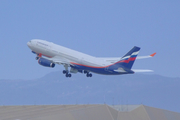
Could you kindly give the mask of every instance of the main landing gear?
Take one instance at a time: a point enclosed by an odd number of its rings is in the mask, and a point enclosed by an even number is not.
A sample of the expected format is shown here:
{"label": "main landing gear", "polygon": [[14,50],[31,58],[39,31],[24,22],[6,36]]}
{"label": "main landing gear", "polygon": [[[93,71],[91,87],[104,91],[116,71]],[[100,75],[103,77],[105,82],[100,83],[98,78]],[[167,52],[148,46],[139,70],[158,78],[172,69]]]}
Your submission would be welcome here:
{"label": "main landing gear", "polygon": [[73,76],[69,73],[72,72],[70,73],[75,73],[80,72],[86,74],[87,77],[92,77],[92,75],[89,71],[83,70],[79,70],[75,72],[72,71],[72,67],[70,71],[69,72],[68,67],[71,67],[67,64],[64,64],[65,70],[63,70],[63,75],[64,73],[66,77],[70,77]]}
{"label": "main landing gear", "polygon": [[73,76],[69,73],[68,69],[68,65],[66,64],[64,65],[65,69],[64,71],[63,69],[63,75],[64,73],[66,77],[70,77]]}
{"label": "main landing gear", "polygon": [[93,74],[89,73],[85,75],[88,77],[92,77],[92,75]]}
{"label": "main landing gear", "polygon": [[85,73],[87,77],[92,77],[92,74],[87,71],[84,71],[84,75]]}
{"label": "main landing gear", "polygon": [[66,77],[71,77],[72,75],[67,71],[69,70],[63,70],[63,75],[64,73]]}

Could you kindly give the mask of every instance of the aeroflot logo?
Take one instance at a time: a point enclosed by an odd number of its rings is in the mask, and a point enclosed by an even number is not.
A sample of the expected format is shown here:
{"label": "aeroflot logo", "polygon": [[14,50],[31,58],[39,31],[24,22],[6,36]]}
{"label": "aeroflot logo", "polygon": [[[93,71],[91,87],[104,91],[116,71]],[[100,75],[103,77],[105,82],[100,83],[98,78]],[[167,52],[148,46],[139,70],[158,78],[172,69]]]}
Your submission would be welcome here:
{"label": "aeroflot logo", "polygon": [[123,57],[122,60],[128,59],[132,56],[136,57],[138,55],[139,51],[135,52],[134,51],[131,55]]}
{"label": "aeroflot logo", "polygon": [[36,43],[46,46],[47,46],[49,45],[39,42]]}

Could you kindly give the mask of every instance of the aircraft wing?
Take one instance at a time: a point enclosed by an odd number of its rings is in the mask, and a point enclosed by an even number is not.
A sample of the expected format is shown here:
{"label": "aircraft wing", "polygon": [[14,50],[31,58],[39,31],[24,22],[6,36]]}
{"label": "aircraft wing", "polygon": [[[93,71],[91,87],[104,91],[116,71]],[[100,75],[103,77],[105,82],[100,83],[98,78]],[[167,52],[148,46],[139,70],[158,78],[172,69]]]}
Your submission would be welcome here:
{"label": "aircraft wing", "polygon": [[141,59],[153,57],[157,54],[155,53],[152,54],[147,56],[137,56],[136,60],[137,59]]}
{"label": "aircraft wing", "polygon": [[64,66],[64,64],[71,65],[73,65],[69,62],[73,62],[65,58],[63,58],[59,56],[56,56],[51,58],[45,58],[56,64],[60,64],[59,65],[63,64]]}

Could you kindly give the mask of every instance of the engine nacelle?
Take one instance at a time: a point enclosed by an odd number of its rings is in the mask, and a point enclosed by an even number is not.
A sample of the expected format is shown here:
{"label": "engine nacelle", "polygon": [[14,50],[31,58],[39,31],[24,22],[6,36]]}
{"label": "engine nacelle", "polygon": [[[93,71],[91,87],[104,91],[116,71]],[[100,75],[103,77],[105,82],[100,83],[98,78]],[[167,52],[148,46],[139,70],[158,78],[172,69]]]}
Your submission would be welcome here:
{"label": "engine nacelle", "polygon": [[39,58],[38,63],[41,65],[46,67],[50,67],[54,68],[55,66],[55,64],[48,60],[44,58]]}

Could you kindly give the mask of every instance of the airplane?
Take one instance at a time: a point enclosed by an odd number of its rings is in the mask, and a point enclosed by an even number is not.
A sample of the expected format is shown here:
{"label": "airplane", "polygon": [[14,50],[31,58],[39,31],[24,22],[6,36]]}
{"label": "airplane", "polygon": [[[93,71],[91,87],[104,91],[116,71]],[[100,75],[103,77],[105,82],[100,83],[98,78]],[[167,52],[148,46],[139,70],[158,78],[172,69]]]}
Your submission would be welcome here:
{"label": "airplane", "polygon": [[[122,57],[113,57],[109,58],[97,57],[92,56],[61,46],[45,40],[36,39],[32,39],[27,43],[28,47],[32,50],[32,53],[37,54],[36,59],[40,65],[47,67],[54,68],[56,64],[63,65],[65,69],[64,71],[63,69],[63,75],[64,73],[66,77],[72,77],[71,73],[78,73],[78,72],[86,74],[87,77],[92,77],[92,73],[95,73],[105,75],[117,75],[128,74],[132,74],[136,72],[152,72],[152,70],[138,70],[132,69],[133,64],[136,59],[141,59],[153,57],[156,53],[146,56],[141,56],[137,57],[138,54],[140,50],[140,47],[135,46],[127,53]],[[69,71],[68,67],[69,68],[71,69]]]}

